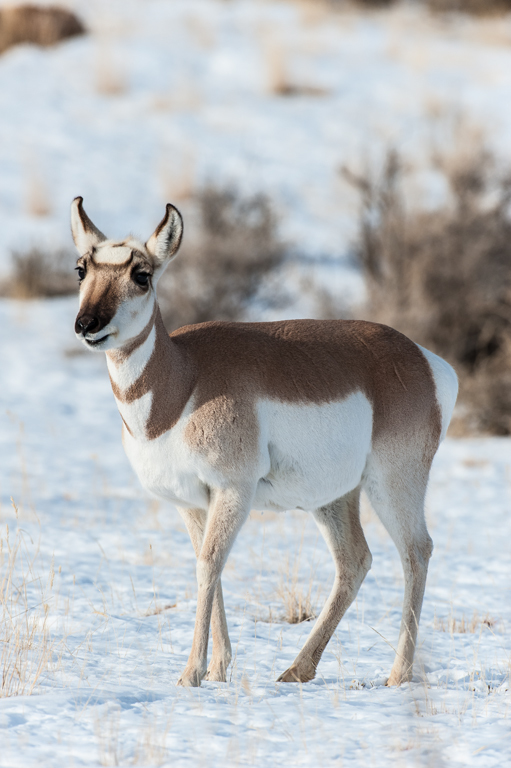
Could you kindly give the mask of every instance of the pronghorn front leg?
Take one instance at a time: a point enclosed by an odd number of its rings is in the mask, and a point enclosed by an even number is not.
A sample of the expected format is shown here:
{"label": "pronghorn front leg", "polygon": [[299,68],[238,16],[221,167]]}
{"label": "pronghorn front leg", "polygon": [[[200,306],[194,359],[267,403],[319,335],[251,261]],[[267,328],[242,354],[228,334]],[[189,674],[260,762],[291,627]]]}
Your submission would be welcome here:
{"label": "pronghorn front leg", "polygon": [[237,534],[248,516],[253,495],[253,489],[230,488],[223,490],[214,490],[207,517],[206,528],[197,564],[198,595],[195,627],[191,652],[185,670],[178,681],[178,685],[197,687],[206,674],[207,666],[207,652],[210,624],[215,593],[224,565]]}
{"label": "pronghorn front leg", "polygon": [[[224,607],[221,581],[219,578],[214,595],[211,622],[213,641],[212,658],[205,679],[214,681],[225,682],[227,669],[231,660],[232,653]],[[178,508],[186,526],[197,558],[200,556],[206,524],[206,512],[202,509],[192,509]]]}

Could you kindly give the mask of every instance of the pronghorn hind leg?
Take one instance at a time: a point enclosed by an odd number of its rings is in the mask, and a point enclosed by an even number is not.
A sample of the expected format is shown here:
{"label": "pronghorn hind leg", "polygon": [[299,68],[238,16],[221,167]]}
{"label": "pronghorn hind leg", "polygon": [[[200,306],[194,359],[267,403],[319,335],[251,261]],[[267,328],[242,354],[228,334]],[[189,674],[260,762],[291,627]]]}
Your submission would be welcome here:
{"label": "pronghorn hind leg", "polygon": [[370,462],[364,488],[378,516],[388,531],[398,550],[404,571],[405,587],[401,625],[396,655],[387,685],[398,685],[412,679],[414,654],[427,575],[428,562],[434,548],[425,523],[424,504],[429,468],[423,455],[413,455],[411,451],[404,462],[395,462],[391,469],[386,469],[385,462]]}
{"label": "pronghorn hind leg", "polygon": [[178,681],[178,685],[194,687],[198,687],[206,675],[208,639],[214,599],[221,573],[231,548],[240,529],[248,516],[253,496],[253,488],[230,488],[213,492],[213,498],[209,509],[201,548],[197,563],[198,596],[196,618],[191,652],[186,667]]}
{"label": "pronghorn hind leg", "polygon": [[[232,657],[232,653],[224,607],[221,581],[219,578],[215,591],[213,602],[211,621],[213,644],[212,658],[204,679],[214,681],[225,682],[227,669]],[[178,508],[186,525],[197,559],[200,555],[206,524],[207,513],[201,509],[192,509]]]}
{"label": "pronghorn hind leg", "polygon": [[334,560],[336,570],[334,584],[330,595],[321,612],[307,641],[290,668],[278,678],[278,682],[307,682],[315,677],[316,669],[323,652],[345,612],[355,597],[371,565],[372,558],[360,524],[359,511],[360,488],[358,487],[345,496],[314,512],[315,521],[326,542]]}

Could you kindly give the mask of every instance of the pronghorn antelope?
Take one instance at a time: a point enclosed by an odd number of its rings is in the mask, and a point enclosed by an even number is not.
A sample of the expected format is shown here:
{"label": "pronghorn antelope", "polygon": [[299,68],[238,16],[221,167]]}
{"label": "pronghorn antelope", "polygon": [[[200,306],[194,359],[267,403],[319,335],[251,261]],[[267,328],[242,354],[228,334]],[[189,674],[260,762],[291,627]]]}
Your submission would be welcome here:
{"label": "pronghorn antelope", "polygon": [[[449,424],[457,393],[457,376],[446,362],[389,327],[367,322],[300,320],[258,323],[209,322],[182,328],[167,335],[156,299],[156,282],[179,248],[183,229],[180,213],[169,203],[162,221],[145,244],[131,237],[119,242],[108,240],[87,217],[80,196],[73,201],[71,216],[72,234],[79,254],[80,306],[74,330],[88,348],[105,351],[112,388],[123,423],[122,435],[125,452],[145,489],[178,505],[197,556],[198,601],[192,651],[178,684],[198,687],[202,679],[225,681],[231,653],[220,577],[231,547],[251,509],[283,511],[295,508],[311,511],[336,564],[333,589],[306,642],[291,667],[277,679],[282,682],[313,680],[319,660],[339,621],[355,597],[372,560],[359,520],[359,496],[362,487],[399,550],[405,577],[404,603],[397,653],[387,684],[396,685],[411,679],[414,651],[432,543],[425,524],[424,500],[431,462]],[[207,668],[207,652],[210,622],[213,640],[212,659]]]}

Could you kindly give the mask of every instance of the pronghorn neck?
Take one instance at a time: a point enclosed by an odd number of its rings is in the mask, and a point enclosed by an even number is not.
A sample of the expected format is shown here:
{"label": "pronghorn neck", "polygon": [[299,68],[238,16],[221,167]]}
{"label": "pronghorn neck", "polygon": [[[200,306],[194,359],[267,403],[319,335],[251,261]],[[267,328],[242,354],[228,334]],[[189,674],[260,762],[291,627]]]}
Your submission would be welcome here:
{"label": "pronghorn neck", "polygon": [[121,348],[106,351],[107,363],[113,392],[126,429],[134,438],[153,440],[172,428],[180,416],[193,389],[194,375],[182,349],[170,338],[165,328],[157,302],[155,300],[153,312],[143,331]]}

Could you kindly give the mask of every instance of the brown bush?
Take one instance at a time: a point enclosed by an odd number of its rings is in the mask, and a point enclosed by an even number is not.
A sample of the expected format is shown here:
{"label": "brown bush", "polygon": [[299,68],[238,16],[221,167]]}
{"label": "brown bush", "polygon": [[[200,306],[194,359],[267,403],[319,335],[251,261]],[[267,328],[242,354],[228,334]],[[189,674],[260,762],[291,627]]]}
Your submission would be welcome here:
{"label": "brown bush", "polygon": [[13,269],[9,278],[3,280],[0,286],[0,295],[5,297],[21,299],[27,299],[53,297],[73,294],[77,292],[78,284],[73,268],[76,260],[68,251],[60,250],[53,251],[33,248],[25,252],[14,252],[12,256]]}
{"label": "brown bush", "polygon": [[509,213],[511,198],[511,174],[498,174],[491,156],[482,151],[459,162],[443,163],[441,168],[449,184],[451,202],[444,209],[433,211],[409,210],[404,204],[403,179],[404,166],[395,152],[389,153],[383,172],[378,179],[371,175],[357,176],[345,170],[345,174],[358,189],[362,198],[360,230],[355,252],[366,278],[368,294],[368,313],[371,319],[394,326],[454,364],[461,378],[461,401],[466,407],[465,425],[469,428],[499,434],[511,434],[511,224]]}
{"label": "brown bush", "polygon": [[32,43],[42,46],[51,46],[64,39],[85,33],[85,27],[75,14],[68,10],[54,6],[43,7],[35,5],[24,4],[0,9],[0,53],[17,44],[24,43]]}
{"label": "brown bush", "polygon": [[462,12],[480,16],[491,15],[497,15],[509,12],[511,11],[511,0],[423,0],[430,9],[435,12]]}
{"label": "brown bush", "polygon": [[[427,6],[430,10],[436,13],[447,13],[458,12],[470,14],[478,16],[485,16],[498,15],[511,12],[511,0],[419,0],[422,4]],[[396,4],[397,0],[349,0],[362,8],[382,8],[391,6]],[[345,3],[345,0],[327,0],[328,5],[332,7],[339,7]]]}
{"label": "brown bush", "polygon": [[198,234],[193,242],[185,242],[178,257],[170,266],[160,282],[159,293],[164,320],[169,328],[211,320],[242,320],[250,304],[257,298],[269,305],[282,301],[283,295],[275,283],[275,275],[284,258],[284,245],[277,237],[277,221],[266,196],[240,197],[234,190],[207,187],[197,195],[199,218]]}

